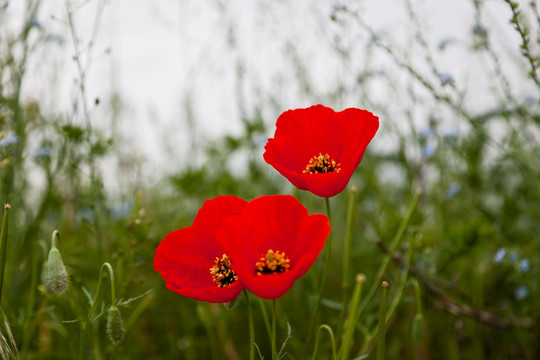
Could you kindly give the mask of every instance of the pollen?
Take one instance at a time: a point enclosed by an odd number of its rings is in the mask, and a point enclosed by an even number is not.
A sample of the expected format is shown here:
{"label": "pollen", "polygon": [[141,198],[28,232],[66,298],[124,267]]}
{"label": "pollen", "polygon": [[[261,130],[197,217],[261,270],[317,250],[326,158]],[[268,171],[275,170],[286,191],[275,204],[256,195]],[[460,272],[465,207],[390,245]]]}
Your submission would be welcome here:
{"label": "pollen", "polygon": [[226,287],[232,284],[236,281],[238,281],[238,277],[236,273],[230,268],[231,262],[227,255],[223,253],[222,258],[216,257],[214,261],[215,265],[210,268],[210,273],[212,277],[213,282],[219,287]]}
{"label": "pollen", "polygon": [[259,275],[274,273],[279,273],[284,272],[290,269],[290,260],[284,252],[276,251],[274,252],[271,248],[266,254],[261,256],[258,262],[256,262],[256,274]]}
{"label": "pollen", "polygon": [[340,167],[341,163],[337,163],[333,160],[327,152],[324,156],[321,152],[319,155],[314,157],[310,159],[303,173],[310,174],[327,173],[334,172],[339,173],[341,169]]}

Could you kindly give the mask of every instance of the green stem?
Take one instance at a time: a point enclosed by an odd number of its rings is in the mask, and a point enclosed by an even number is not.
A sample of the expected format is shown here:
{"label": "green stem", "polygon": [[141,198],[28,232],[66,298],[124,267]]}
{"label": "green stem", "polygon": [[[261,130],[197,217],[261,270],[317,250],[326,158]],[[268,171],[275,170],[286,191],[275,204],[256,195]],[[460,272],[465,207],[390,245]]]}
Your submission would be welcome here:
{"label": "green stem", "polygon": [[382,293],[379,314],[378,335],[377,354],[376,360],[384,360],[385,340],[385,333],[386,311],[386,296],[388,284],[385,280],[381,285],[382,289]]}
{"label": "green stem", "polygon": [[91,317],[96,307],[101,287],[101,284],[103,276],[103,272],[105,268],[108,270],[109,274],[111,289],[111,304],[115,306],[115,288],[114,273],[111,265],[107,262],[102,265],[100,269],[98,282],[96,292],[94,296],[90,310],[87,317],[87,321],[91,321]]}
{"label": "green stem", "polygon": [[391,258],[398,247],[415,208],[420,198],[422,191],[419,189],[416,193],[410,205],[404,218],[403,219],[397,232],[393,239],[389,248],[388,254],[383,260],[377,272],[375,280],[366,296],[360,305],[359,312],[360,316],[366,308],[373,297],[375,293],[390,262]]}
{"label": "green stem", "polygon": [[311,359],[313,360],[317,359],[320,334],[323,329],[327,331],[329,335],[331,343],[332,349],[332,360],[336,360],[337,358],[336,353],[336,349],[335,338],[332,330],[328,325],[324,324],[319,326],[316,337],[315,342],[314,350]]}
{"label": "green stem", "polygon": [[[398,286],[394,296],[390,305],[387,309],[386,314],[385,326],[389,326],[388,325],[403,296],[404,289],[407,283],[407,277],[408,279],[410,261],[412,252],[409,246],[405,259],[405,265],[398,282]],[[360,351],[359,356],[366,354],[368,349],[371,345],[373,339],[377,336],[380,327],[376,327],[372,332],[367,334],[364,338],[363,344]]]}
{"label": "green stem", "polygon": [[254,325],[252,309],[251,304],[247,290],[244,289],[243,292],[247,303],[248,309],[249,332],[250,336],[250,360],[254,360],[255,352],[255,338]]}
{"label": "green stem", "polygon": [[[322,299],[323,292],[326,278],[326,275],[330,260],[332,240],[332,228],[326,242],[326,254],[324,259],[323,270],[320,283],[318,298],[315,307],[313,315],[312,322],[308,335],[307,340],[309,344],[312,336],[317,323],[317,319]],[[329,198],[325,198],[325,204],[328,218],[331,226],[332,226],[331,209],[330,205]],[[310,347],[308,346],[306,350]]]}
{"label": "green stem", "polygon": [[32,257],[31,261],[32,265],[31,270],[31,281],[29,297],[23,328],[23,345],[21,351],[21,358],[26,360],[29,347],[31,340],[31,336],[33,333],[33,326],[32,322],[33,318],[34,306],[36,297],[37,281],[38,283],[39,244],[35,243],[33,247]]}
{"label": "green stem", "polygon": [[360,302],[361,293],[362,285],[365,281],[365,275],[360,274],[356,276],[356,282],[353,293],[349,314],[345,325],[346,327],[344,333],[341,347],[340,352],[340,358],[344,360],[349,359],[350,352],[354,330],[358,321],[357,315],[358,311],[358,306]]}
{"label": "green stem", "polygon": [[276,320],[277,316],[276,309],[276,301],[274,298],[272,301],[272,327],[271,346],[271,350],[272,354],[271,358],[272,360],[276,360],[277,356],[276,335]]}
{"label": "green stem", "polygon": [[270,322],[266,308],[264,301],[262,298],[256,297],[258,301],[259,305],[263,318],[266,330],[270,340],[271,340],[271,326]]}
{"label": "green stem", "polygon": [[346,299],[347,292],[350,288],[350,259],[352,244],[352,238],[354,214],[354,206],[356,194],[357,192],[356,187],[353,186],[350,191],[347,214],[347,224],[345,242],[345,248],[343,262],[342,284],[344,299]]}
{"label": "green stem", "polygon": [[341,311],[338,332],[338,336],[343,328],[348,301],[348,297],[350,288],[350,264],[352,249],[352,237],[354,218],[354,209],[355,197],[357,192],[356,187],[352,186],[350,192],[347,213],[347,225],[345,241],[343,261],[342,282],[342,304],[343,306]]}
{"label": "green stem", "polygon": [[0,257],[0,302],[1,300],[2,290],[3,284],[4,274],[6,259],[7,246],[8,238],[8,215],[11,208],[10,204],[4,204],[4,211],[1,231],[0,236],[0,252],[1,250]]}
{"label": "green stem", "polygon": [[53,235],[52,233],[51,243],[51,247],[56,248],[58,248],[59,237],[59,233],[58,230],[54,230]]}

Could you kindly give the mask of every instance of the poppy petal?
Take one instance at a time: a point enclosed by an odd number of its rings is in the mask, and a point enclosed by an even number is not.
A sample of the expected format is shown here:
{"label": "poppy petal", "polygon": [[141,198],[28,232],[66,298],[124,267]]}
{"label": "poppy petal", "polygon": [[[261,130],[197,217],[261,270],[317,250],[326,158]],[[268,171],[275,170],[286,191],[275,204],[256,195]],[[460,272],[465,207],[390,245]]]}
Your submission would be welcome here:
{"label": "poppy petal", "polygon": [[[353,108],[349,108],[339,112],[335,112],[331,109],[320,105],[316,105],[305,109],[288,110],[279,117],[276,123],[276,130],[273,138],[268,139],[263,156],[266,162],[271,165],[294,185],[302,190],[307,190],[321,197],[330,197],[336,195],[344,189],[361,161],[366,148],[378,129],[379,125],[378,118],[369,111]],[[322,169],[317,165],[311,165],[310,160],[317,156],[329,154]]]}
{"label": "poppy petal", "polygon": [[[239,215],[229,217],[224,220],[217,234],[217,239],[222,247],[231,259],[233,269],[242,281],[245,287],[260,297],[272,299],[282,296],[293,285],[294,281],[303,275],[314,262],[322,249],[330,230],[328,218],[323,214],[308,215],[307,209],[293,197],[288,195],[275,195],[271,196],[262,196],[249,202]],[[283,254],[284,258],[288,259],[290,268],[277,272],[259,273],[257,264],[264,260],[270,250]]]}

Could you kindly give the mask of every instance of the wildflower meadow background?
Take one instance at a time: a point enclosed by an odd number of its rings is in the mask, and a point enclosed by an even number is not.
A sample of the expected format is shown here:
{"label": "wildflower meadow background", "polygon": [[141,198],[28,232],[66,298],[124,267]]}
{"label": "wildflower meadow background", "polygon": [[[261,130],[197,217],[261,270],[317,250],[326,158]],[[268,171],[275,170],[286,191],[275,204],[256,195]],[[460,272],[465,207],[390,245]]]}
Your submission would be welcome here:
{"label": "wildflower meadow background", "polygon": [[[2,359],[242,359],[314,359],[539,359],[540,353],[540,13],[537,1],[483,0],[441,1],[428,0],[348,1],[181,1],[174,7],[182,21],[145,23],[136,16],[143,2],[97,0],[0,0],[0,201],[3,205],[0,250],[0,352]],[[282,294],[256,283],[227,304],[194,300],[166,288],[164,279],[153,266],[157,248],[168,233],[191,226],[206,201],[227,194],[248,201],[267,195],[293,195],[285,200],[331,222],[331,233],[320,254],[304,255],[315,263]],[[268,138],[274,137],[278,117],[287,110],[307,108],[318,103],[338,111],[353,107],[371,111],[381,124],[344,190],[327,199],[296,187],[263,158]],[[130,48],[112,40],[125,35],[108,31],[115,14],[122,22],[137,21],[138,37]],[[294,260],[270,251],[258,261],[260,273],[272,272],[273,255],[278,256],[283,273],[295,274]],[[181,45],[161,40],[162,29],[174,29],[182,40]],[[159,19],[168,19],[160,6],[148,1],[144,8]],[[141,99],[153,98],[160,93],[157,108],[141,106]],[[163,62],[184,59],[163,75]],[[235,246],[230,255],[241,260],[242,252]],[[229,221],[227,225],[240,234],[243,228]],[[133,49],[152,56],[142,59]]]}

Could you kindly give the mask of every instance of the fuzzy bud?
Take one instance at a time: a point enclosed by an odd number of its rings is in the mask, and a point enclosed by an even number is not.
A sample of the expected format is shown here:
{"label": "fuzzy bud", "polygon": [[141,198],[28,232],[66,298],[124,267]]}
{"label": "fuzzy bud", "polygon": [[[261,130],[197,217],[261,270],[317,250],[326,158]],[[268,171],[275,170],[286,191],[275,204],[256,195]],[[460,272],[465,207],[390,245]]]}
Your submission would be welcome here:
{"label": "fuzzy bud", "polygon": [[124,325],[119,309],[114,305],[109,308],[108,313],[106,329],[107,336],[112,343],[116,346],[124,339],[125,330]]}
{"label": "fuzzy bud", "polygon": [[61,256],[60,251],[56,247],[52,247],[50,251],[49,250],[48,260],[46,263],[46,274],[44,278],[44,284],[49,292],[59,294],[63,294],[67,290],[68,286],[68,275]]}

